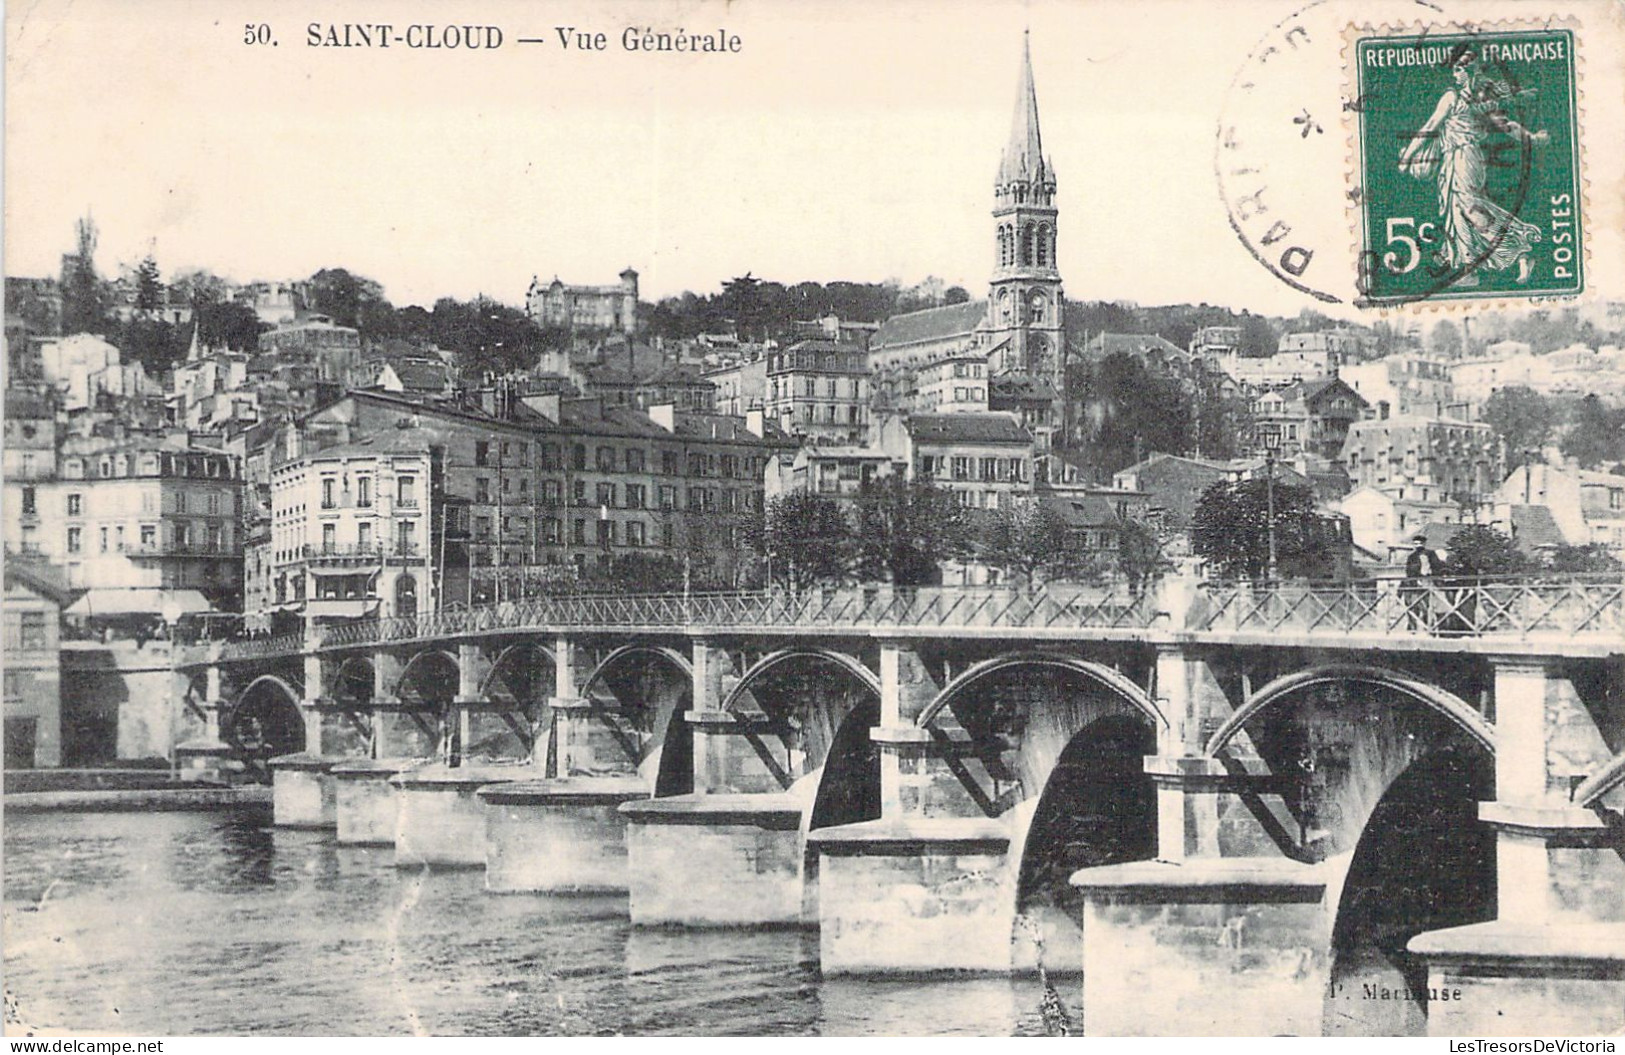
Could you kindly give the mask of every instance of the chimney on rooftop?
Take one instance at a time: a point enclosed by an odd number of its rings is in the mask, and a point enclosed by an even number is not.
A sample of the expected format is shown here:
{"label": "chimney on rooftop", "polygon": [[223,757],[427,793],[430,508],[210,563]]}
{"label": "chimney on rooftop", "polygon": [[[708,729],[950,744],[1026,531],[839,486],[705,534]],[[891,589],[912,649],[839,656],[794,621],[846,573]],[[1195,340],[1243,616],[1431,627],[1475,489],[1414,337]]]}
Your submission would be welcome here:
{"label": "chimney on rooftop", "polygon": [[747,409],[745,416],[745,429],[752,435],[762,439],[765,435],[765,417],[763,409]]}
{"label": "chimney on rooftop", "polygon": [[648,415],[651,420],[669,432],[675,432],[675,404],[667,403],[663,404],[652,405],[647,408]]}

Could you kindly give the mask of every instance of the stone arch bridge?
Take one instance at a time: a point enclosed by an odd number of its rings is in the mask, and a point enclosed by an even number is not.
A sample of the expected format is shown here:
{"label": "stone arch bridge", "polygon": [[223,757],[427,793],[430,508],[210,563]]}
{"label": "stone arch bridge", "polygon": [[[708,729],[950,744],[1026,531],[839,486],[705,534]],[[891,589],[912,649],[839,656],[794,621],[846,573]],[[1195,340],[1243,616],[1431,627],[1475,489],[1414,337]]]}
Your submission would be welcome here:
{"label": "stone arch bridge", "polygon": [[[608,809],[634,922],[672,924],[816,924],[828,972],[1082,969],[1092,1033],[1142,1029],[1151,990],[1168,1031],[1321,1032],[1372,984],[1428,1007],[1430,1028],[1471,1032],[1487,1003],[1439,998],[1439,985],[1490,993],[1512,975],[1582,993],[1565,1008],[1613,1008],[1600,1019],[1557,1024],[1616,1029],[1625,974],[1625,588],[1619,581],[1484,580],[1435,588],[1424,606],[1397,581],[1191,585],[1179,580],[1140,598],[1089,589],[853,588],[806,594],[548,599],[321,629],[304,636],[197,645],[182,659],[192,699],[227,738],[330,759],[420,756],[475,774],[494,841],[536,805]],[[518,850],[484,846],[491,886],[512,873]]]}

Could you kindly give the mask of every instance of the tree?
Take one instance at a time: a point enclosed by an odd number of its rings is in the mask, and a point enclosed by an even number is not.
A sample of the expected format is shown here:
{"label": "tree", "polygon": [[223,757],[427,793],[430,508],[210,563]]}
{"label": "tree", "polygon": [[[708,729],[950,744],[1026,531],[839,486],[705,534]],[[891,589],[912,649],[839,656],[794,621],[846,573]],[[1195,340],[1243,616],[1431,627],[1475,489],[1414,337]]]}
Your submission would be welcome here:
{"label": "tree", "polygon": [[1153,524],[1131,518],[1125,520],[1120,530],[1116,560],[1119,573],[1123,576],[1134,596],[1139,596],[1147,585],[1175,567],[1174,562],[1165,553],[1166,540]]}
{"label": "tree", "polygon": [[[1195,511],[1191,530],[1192,548],[1222,575],[1255,578],[1263,576],[1268,568],[1270,516],[1268,480],[1256,478],[1237,482],[1217,481],[1204,492]],[[1321,577],[1329,574],[1333,556],[1321,518],[1316,513],[1312,488],[1278,481],[1273,485],[1274,525],[1278,574],[1286,576]]]}
{"label": "tree", "polygon": [[971,298],[969,293],[964,287],[955,285],[950,287],[944,292],[943,301],[944,305],[951,305],[969,302]]}
{"label": "tree", "polygon": [[939,581],[941,561],[961,558],[969,554],[971,534],[966,513],[953,493],[922,480],[908,480],[897,474],[868,482],[859,493],[857,509],[858,572],[865,581],[890,581],[898,585],[926,585]]}
{"label": "tree", "polygon": [[1459,358],[1463,347],[1461,333],[1454,323],[1447,319],[1440,319],[1430,331],[1429,345],[1432,352],[1436,355],[1450,359]]}
{"label": "tree", "polygon": [[173,293],[191,306],[195,313],[209,306],[224,303],[226,299],[228,284],[225,279],[206,270],[198,268],[191,268],[175,273],[169,286]]}
{"label": "tree", "polygon": [[1240,324],[1240,337],[1239,350],[1242,356],[1256,358],[1273,356],[1279,350],[1279,335],[1268,319],[1258,316],[1248,314],[1241,317]]}
{"label": "tree", "polygon": [[1446,574],[1467,577],[1510,575],[1526,570],[1527,561],[1510,536],[1492,527],[1481,525],[1470,525],[1455,533],[1447,544],[1448,552]]}
{"label": "tree", "polygon": [[107,332],[106,303],[99,277],[93,264],[99,234],[93,220],[87,216],[76,223],[76,253],[64,260],[62,279],[62,330],[63,334]]}
{"label": "tree", "polygon": [[1553,411],[1551,405],[1543,395],[1525,386],[1513,386],[1497,390],[1482,407],[1481,417],[1503,440],[1510,457],[1520,457],[1519,452],[1541,450],[1553,430]]}
{"label": "tree", "polygon": [[1555,572],[1586,574],[1616,573],[1621,569],[1621,565],[1604,544],[1596,543],[1579,546],[1561,545],[1551,551],[1545,563],[1548,569]]}
{"label": "tree", "polygon": [[1625,409],[1607,407],[1595,393],[1591,393],[1575,404],[1571,411],[1568,426],[1561,443],[1562,452],[1573,459],[1583,468],[1592,469],[1607,462],[1625,460]]}
{"label": "tree", "polygon": [[365,340],[393,336],[394,309],[384,297],[382,287],[376,281],[353,274],[342,268],[328,268],[316,272],[306,283],[307,308],[330,317],[335,324],[357,329]]}
{"label": "tree", "polygon": [[1093,567],[1086,554],[1071,544],[1065,519],[1050,506],[1033,498],[997,509],[980,532],[980,557],[983,562],[1002,571],[1007,579],[1020,578],[1028,588],[1033,586],[1040,575],[1046,578],[1064,578],[1087,574]]}
{"label": "tree", "polygon": [[136,270],[136,292],[135,309],[140,312],[152,312],[162,308],[164,301],[164,290],[158,265],[154,257],[149,253],[140,263]]}
{"label": "tree", "polygon": [[851,526],[840,506],[828,497],[797,490],[774,498],[767,503],[759,548],[771,581],[798,590],[825,583],[839,583],[848,576],[852,568],[855,546]]}
{"label": "tree", "polygon": [[252,308],[238,302],[205,303],[194,307],[194,318],[200,342],[204,347],[250,351],[257,350],[259,334],[269,327],[262,323]]}

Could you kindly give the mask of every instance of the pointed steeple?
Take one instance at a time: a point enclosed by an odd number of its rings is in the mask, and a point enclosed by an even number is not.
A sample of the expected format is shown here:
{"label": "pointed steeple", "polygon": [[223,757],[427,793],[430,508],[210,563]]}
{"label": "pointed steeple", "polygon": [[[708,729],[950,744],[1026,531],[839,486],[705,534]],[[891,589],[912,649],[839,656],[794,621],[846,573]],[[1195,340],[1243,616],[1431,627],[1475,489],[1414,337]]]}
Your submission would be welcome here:
{"label": "pointed steeple", "polygon": [[196,362],[202,359],[202,355],[200,345],[199,324],[194,320],[194,328],[191,338],[190,344],[186,358],[186,362]]}
{"label": "pointed steeple", "polygon": [[1022,181],[1049,182],[1050,174],[1043,156],[1036,92],[1030,53],[1030,34],[1024,31],[1022,62],[1010,136],[1001,161],[999,180],[1000,185]]}

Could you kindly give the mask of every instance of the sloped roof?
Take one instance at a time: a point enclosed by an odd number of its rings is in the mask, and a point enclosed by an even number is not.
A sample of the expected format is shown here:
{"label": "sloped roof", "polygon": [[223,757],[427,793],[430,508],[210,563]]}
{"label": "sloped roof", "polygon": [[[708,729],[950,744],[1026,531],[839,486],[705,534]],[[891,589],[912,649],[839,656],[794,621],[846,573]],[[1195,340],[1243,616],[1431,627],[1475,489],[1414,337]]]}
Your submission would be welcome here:
{"label": "sloped roof", "polygon": [[5,586],[9,588],[14,584],[20,584],[35,593],[54,601],[60,606],[66,607],[80,591],[69,587],[57,568],[43,561],[25,559],[19,556],[8,555],[5,561],[3,574]]}
{"label": "sloped roof", "polygon": [[388,364],[405,389],[413,391],[424,391],[441,392],[447,387],[447,370],[443,365],[425,362],[395,361]]}
{"label": "sloped roof", "polygon": [[1168,354],[1188,355],[1188,353],[1159,335],[1153,334],[1120,334],[1103,332],[1090,339],[1085,347],[1086,353],[1106,356],[1117,353],[1139,356],[1153,350]]}
{"label": "sloped roof", "polygon": [[1033,436],[1012,417],[1002,413],[982,413],[924,414],[910,415],[905,425],[915,442],[944,443],[995,443],[1030,444]]}
{"label": "sloped roof", "polygon": [[870,349],[875,350],[972,334],[986,316],[986,301],[978,299],[967,302],[893,316],[884,321],[871,339]]}
{"label": "sloped roof", "polygon": [[1042,505],[1059,515],[1070,528],[1086,528],[1118,525],[1120,520],[1110,502],[1098,495],[1047,497],[1040,499]]}
{"label": "sloped roof", "polygon": [[1541,547],[1566,545],[1566,541],[1549,507],[1544,505],[1512,505],[1510,511],[1510,516],[1514,539],[1519,550],[1527,554]]}

